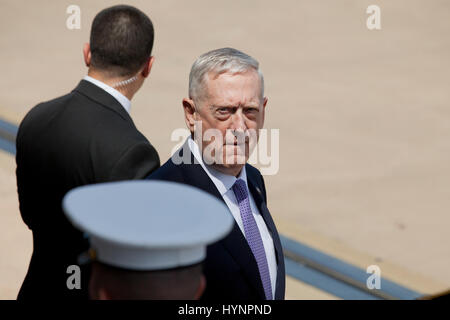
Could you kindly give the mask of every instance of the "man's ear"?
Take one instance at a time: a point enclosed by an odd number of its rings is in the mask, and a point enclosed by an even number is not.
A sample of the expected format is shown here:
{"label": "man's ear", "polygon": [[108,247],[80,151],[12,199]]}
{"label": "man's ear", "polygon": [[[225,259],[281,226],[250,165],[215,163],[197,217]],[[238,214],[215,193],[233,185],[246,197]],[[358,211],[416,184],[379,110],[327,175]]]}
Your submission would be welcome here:
{"label": "man's ear", "polygon": [[154,60],[155,59],[154,56],[151,56],[146,63],[141,73],[141,75],[145,78],[147,78],[150,73]]}
{"label": "man's ear", "polygon": [[206,287],[206,279],[204,275],[202,274],[200,279],[200,283],[195,294],[195,299],[198,300],[200,299]]}
{"label": "man's ear", "polygon": [[191,133],[192,135],[194,132],[194,128],[196,117],[195,113],[196,113],[194,101],[193,100],[188,98],[184,98],[182,102],[185,116],[185,121],[187,126]]}
{"label": "man's ear", "polygon": [[267,96],[266,98],[265,96],[263,102],[262,115],[262,119],[261,128],[263,127],[265,118],[265,110],[268,100]]}
{"label": "man's ear", "polygon": [[98,293],[98,300],[111,300],[111,298],[107,291],[104,287],[100,287]]}
{"label": "man's ear", "polygon": [[90,45],[89,43],[85,43],[83,49],[83,53],[85,64],[88,67],[90,67],[91,61],[91,56]]}

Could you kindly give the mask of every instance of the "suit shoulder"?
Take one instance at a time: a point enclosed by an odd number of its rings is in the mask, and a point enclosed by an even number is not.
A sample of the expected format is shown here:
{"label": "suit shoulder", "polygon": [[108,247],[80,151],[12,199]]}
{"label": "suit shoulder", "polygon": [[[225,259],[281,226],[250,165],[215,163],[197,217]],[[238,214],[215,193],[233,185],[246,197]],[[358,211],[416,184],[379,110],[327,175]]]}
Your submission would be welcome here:
{"label": "suit shoulder", "polygon": [[36,117],[43,116],[48,116],[48,113],[59,106],[66,104],[72,97],[73,99],[73,93],[68,93],[68,94],[61,96],[51,100],[41,102],[36,105],[29,110],[21,122],[21,124],[25,123]]}
{"label": "suit shoulder", "polygon": [[61,106],[66,105],[73,97],[73,92],[68,94],[64,95],[57,98],[39,103],[33,107],[29,110],[21,121],[19,125],[17,136],[20,138],[24,131],[34,130],[38,127],[45,126],[45,123],[54,116]]}

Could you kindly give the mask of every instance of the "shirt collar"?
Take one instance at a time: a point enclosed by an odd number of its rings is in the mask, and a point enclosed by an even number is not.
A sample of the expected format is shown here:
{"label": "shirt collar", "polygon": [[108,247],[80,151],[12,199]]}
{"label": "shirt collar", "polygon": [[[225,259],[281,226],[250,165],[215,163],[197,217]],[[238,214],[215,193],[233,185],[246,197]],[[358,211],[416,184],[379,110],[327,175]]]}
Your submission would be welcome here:
{"label": "shirt collar", "polygon": [[229,175],[223,173],[218,171],[210,166],[205,164],[199,148],[196,142],[189,136],[188,141],[189,147],[194,156],[199,163],[206,172],[213,182],[222,196],[232,188],[237,179],[243,179],[248,189],[247,180],[245,165],[244,165],[240,173],[237,178],[235,176]]}
{"label": "shirt collar", "polygon": [[113,96],[124,108],[128,113],[130,113],[131,103],[131,101],[125,96],[117,90],[110,86],[98,80],[87,75],[83,78],[83,79],[90,82],[104,90]]}

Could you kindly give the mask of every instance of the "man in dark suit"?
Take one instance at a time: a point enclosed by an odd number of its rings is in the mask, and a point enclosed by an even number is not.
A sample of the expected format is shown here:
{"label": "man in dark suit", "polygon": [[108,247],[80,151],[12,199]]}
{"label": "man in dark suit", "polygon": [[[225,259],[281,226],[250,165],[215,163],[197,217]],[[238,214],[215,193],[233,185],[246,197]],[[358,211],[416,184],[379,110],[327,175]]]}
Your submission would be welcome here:
{"label": "man in dark suit", "polygon": [[261,300],[284,299],[285,291],[285,269],[282,249],[278,233],[267,206],[267,197],[263,178],[257,169],[246,163],[258,139],[259,131],[263,126],[265,109],[267,102],[263,90],[263,77],[256,60],[244,53],[232,48],[224,48],[209,52],[199,57],[194,63],[190,72],[189,97],[183,100],[185,119],[191,135],[180,150],[159,169],[150,175],[149,179],[167,180],[195,186],[224,201],[235,220],[231,233],[221,241],[208,246],[204,269],[206,280],[206,289],[201,299],[206,300],[236,299],[241,300]]}
{"label": "man in dark suit", "polygon": [[17,137],[16,171],[20,209],[23,220],[33,233],[33,252],[28,271],[17,299],[79,298],[88,299],[87,285],[89,278],[89,266],[81,267],[81,288],[75,283],[75,289],[67,283],[72,274],[67,267],[79,264],[77,259],[89,246],[81,231],[74,228],[67,220],[62,211],[61,202],[66,192],[78,186],[102,182],[144,178],[160,166],[159,158],[155,149],[137,129],[130,116],[131,99],[140,88],[150,72],[154,60],[151,56],[154,34],[152,22],[144,13],[131,6],[116,6],[102,10],[95,18],[91,27],[90,43],[85,45],[83,52],[88,74],[71,93],[36,106],[26,115],[20,125]]}

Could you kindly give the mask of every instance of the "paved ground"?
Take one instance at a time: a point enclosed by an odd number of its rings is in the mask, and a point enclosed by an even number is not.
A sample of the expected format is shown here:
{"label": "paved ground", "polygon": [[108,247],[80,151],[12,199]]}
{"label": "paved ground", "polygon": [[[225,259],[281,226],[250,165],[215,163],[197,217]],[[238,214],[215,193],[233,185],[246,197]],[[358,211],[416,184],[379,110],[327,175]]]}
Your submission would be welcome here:
{"label": "paved ground", "polygon": [[[280,129],[280,168],[278,174],[266,177],[270,209],[282,233],[364,268],[371,264],[379,264],[383,275],[419,291],[432,293],[450,287],[449,209],[450,205],[450,94],[449,88],[450,60],[450,3],[445,0],[423,1],[417,0],[265,1],[126,1],[146,11],[151,17],[156,27],[155,64],[149,80],[133,101],[132,114],[137,125],[158,149],[164,162],[176,143],[169,140],[172,130],[184,127],[180,100],[186,95],[188,74],[192,61],[200,54],[213,48],[232,46],[251,54],[260,61],[266,80],[266,91],[269,101],[266,117],[266,127]],[[17,123],[33,105],[70,91],[86,72],[82,60],[82,44],[87,41],[91,20],[100,9],[117,2],[99,1],[75,1],[81,7],[81,30],[66,29],[66,9],[73,1],[15,1],[0,2],[0,58],[3,75],[0,79],[0,117]],[[14,298],[26,269],[31,249],[31,236],[18,216],[13,157],[0,153],[0,220],[0,298]],[[288,298],[332,298],[289,278]],[[366,7],[375,3],[381,7],[381,31],[369,31],[366,27]]]}

